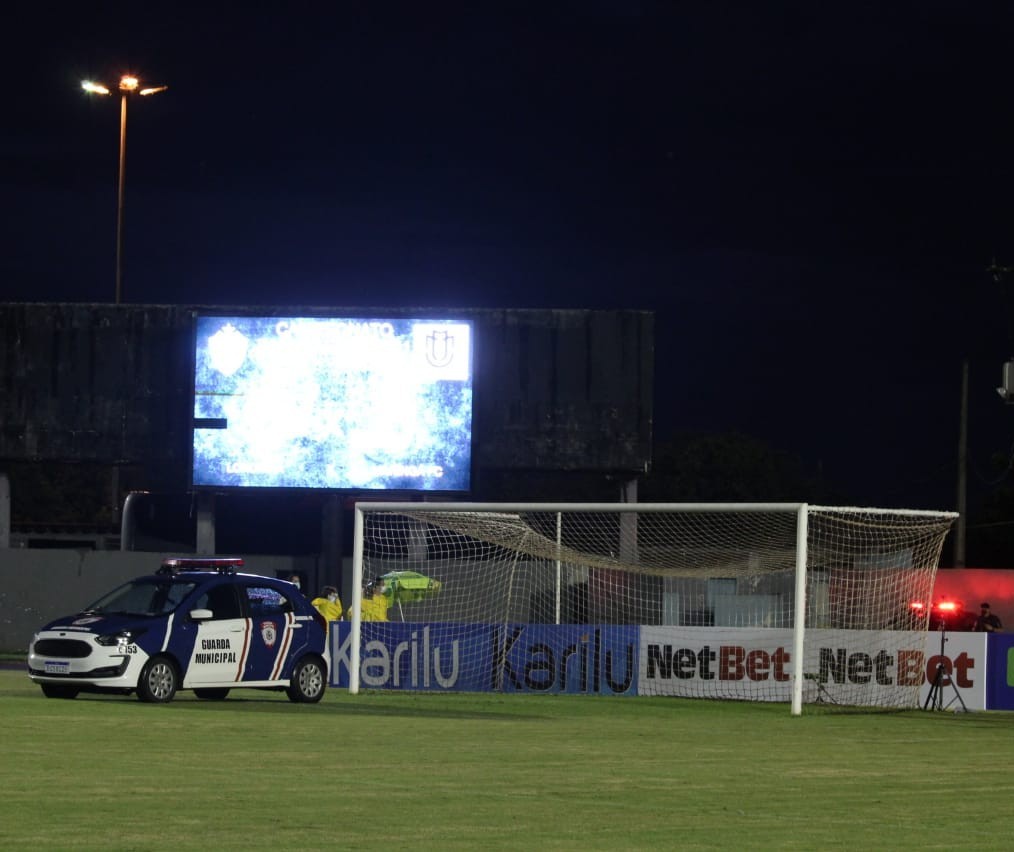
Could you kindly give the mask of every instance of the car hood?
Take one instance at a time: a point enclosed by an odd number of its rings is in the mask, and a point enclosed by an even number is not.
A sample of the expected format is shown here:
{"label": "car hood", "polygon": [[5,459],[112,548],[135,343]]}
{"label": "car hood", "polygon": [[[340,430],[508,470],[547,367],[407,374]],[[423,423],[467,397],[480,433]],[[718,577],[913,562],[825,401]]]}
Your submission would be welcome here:
{"label": "car hood", "polygon": [[164,619],[164,616],[144,616],[119,614],[85,613],[79,613],[74,615],[64,616],[48,623],[42,630],[58,630],[65,629],[77,632],[90,632],[104,634],[136,629],[140,627],[149,627],[155,622]]}

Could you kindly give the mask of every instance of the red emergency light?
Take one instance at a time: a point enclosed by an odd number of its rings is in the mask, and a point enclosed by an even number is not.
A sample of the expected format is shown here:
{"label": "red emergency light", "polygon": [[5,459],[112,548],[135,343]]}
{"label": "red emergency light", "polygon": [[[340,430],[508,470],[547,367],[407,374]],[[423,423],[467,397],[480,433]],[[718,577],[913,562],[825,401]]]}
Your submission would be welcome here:
{"label": "red emergency light", "polygon": [[[959,602],[946,600],[934,603],[929,608],[943,614],[951,614],[959,611],[963,609],[963,605]],[[920,614],[925,614],[928,605],[921,601],[912,601],[909,605],[911,609]]]}
{"label": "red emergency light", "polygon": [[929,604],[925,601],[913,600],[908,604],[915,620],[927,619],[926,625],[929,630],[964,629],[971,629],[966,626],[967,619],[965,610],[962,601],[945,599]]}

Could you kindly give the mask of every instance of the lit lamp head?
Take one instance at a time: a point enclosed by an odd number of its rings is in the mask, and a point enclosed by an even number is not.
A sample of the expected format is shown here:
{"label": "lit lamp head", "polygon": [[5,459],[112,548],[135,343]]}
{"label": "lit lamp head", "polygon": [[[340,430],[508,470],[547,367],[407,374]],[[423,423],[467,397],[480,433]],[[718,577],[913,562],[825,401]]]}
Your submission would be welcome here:
{"label": "lit lamp head", "polygon": [[[139,88],[140,83],[139,79],[131,75],[123,75],[118,84],[118,89],[123,95],[136,94],[142,96],[147,96],[167,90],[168,86],[160,86]],[[83,90],[91,94],[110,95],[110,88],[102,84],[91,81],[83,81],[81,85]]]}
{"label": "lit lamp head", "polygon": [[941,629],[945,629],[949,621],[957,614],[961,607],[958,602],[944,600],[936,603],[934,607],[936,610]]}

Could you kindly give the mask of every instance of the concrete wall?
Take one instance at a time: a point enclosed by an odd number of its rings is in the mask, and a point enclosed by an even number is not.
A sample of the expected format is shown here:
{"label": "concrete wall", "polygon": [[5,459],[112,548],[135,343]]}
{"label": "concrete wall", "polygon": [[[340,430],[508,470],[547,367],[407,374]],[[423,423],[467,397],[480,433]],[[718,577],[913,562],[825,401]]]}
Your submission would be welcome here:
{"label": "concrete wall", "polygon": [[[50,549],[0,549],[0,652],[26,652],[33,633],[49,620],[78,611],[118,585],[137,576],[154,573],[164,556],[194,554],[165,554],[133,552]],[[318,560],[312,557],[266,556],[245,556],[245,571],[266,576],[288,576],[295,572],[302,577],[305,592],[315,593],[318,582]]]}
{"label": "concrete wall", "polygon": [[[137,576],[153,573],[165,556],[193,555],[143,552],[0,548],[0,652],[25,652],[34,632],[49,620],[79,610],[119,584]],[[1005,632],[1014,631],[1014,571],[1002,569],[982,569],[967,568],[938,570],[933,601],[948,599],[963,602],[966,608],[977,611],[980,601],[989,600],[993,610],[1003,621]],[[301,575],[304,590],[313,596],[332,574],[325,572],[321,556],[244,556],[246,572],[268,576],[288,576],[294,573]],[[340,593],[344,606],[351,603],[351,560],[345,557],[341,574],[344,579]]]}

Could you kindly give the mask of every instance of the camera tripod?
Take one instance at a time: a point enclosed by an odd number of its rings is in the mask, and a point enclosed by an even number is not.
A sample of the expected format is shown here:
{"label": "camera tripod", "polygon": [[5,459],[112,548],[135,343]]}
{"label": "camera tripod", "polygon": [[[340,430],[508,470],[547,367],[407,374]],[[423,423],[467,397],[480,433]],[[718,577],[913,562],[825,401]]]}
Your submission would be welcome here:
{"label": "camera tripod", "polygon": [[946,639],[946,625],[942,622],[940,628],[940,657],[930,690],[922,710],[945,710],[957,701],[964,713],[969,711],[956,684],[950,678],[950,684],[954,692],[954,696],[945,706],[943,697],[944,680],[947,675],[944,652]]}
{"label": "camera tripod", "polygon": [[816,684],[817,694],[813,704],[837,704],[821,681],[819,675],[815,673],[804,673],[803,678]]}

